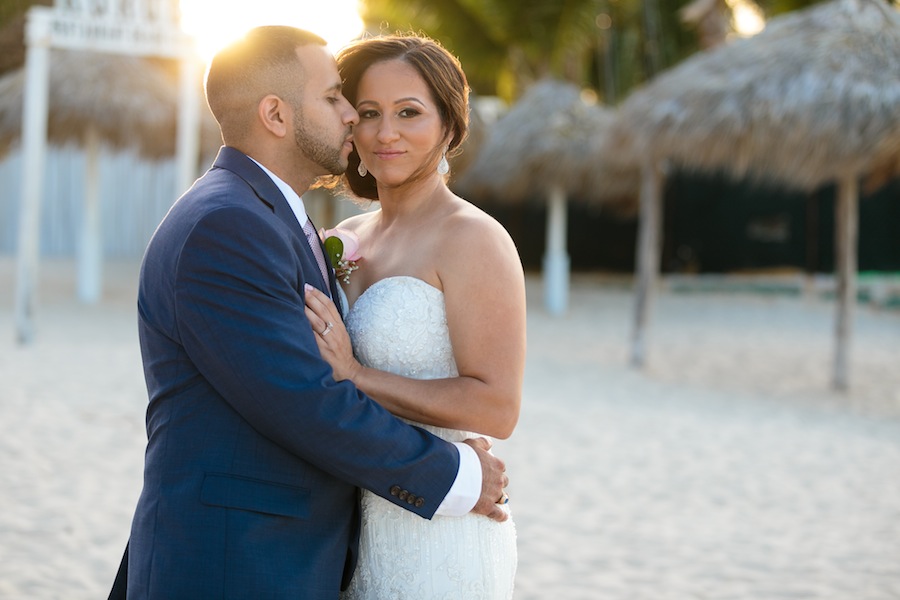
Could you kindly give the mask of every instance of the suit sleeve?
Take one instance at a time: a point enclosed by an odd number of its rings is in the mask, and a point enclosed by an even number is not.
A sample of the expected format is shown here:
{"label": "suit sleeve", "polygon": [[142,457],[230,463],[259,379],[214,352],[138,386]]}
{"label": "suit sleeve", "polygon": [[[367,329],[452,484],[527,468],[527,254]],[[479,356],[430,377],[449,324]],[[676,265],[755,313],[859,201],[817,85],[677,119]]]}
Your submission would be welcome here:
{"label": "suit sleeve", "polygon": [[[347,382],[334,382],[330,367],[321,357],[305,314],[302,293],[304,283],[296,243],[304,243],[264,215],[242,208],[228,207],[206,214],[188,234],[176,267],[175,305],[178,333],[184,348],[203,376],[253,428],[288,451],[343,480],[365,488],[429,519],[452,485],[459,465],[459,451],[451,445],[417,428],[402,423]],[[394,486],[418,491],[419,506],[407,504],[390,494]]]}

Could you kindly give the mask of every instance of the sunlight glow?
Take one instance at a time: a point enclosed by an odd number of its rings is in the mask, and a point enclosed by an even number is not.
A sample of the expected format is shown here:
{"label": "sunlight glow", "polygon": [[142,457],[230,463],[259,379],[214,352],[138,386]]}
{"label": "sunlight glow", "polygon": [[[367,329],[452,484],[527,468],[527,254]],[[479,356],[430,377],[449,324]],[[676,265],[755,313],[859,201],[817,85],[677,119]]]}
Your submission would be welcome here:
{"label": "sunlight glow", "polygon": [[217,50],[244,34],[248,30],[259,25],[289,25],[308,30],[324,38],[333,52],[359,36],[363,31],[364,25],[358,13],[358,0],[181,0],[182,26],[187,33],[195,38],[199,54],[207,62]]}
{"label": "sunlight glow", "polygon": [[742,37],[750,37],[755,35],[762,31],[765,27],[765,18],[762,11],[758,5],[751,0],[726,0],[732,11],[734,26],[736,33]]}

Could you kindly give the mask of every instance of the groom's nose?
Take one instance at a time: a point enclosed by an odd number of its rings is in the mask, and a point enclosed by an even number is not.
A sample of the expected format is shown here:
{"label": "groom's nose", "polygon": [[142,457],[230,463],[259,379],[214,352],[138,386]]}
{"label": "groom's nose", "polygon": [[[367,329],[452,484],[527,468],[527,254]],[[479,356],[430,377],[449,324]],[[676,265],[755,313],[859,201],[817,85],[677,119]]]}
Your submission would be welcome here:
{"label": "groom's nose", "polygon": [[342,103],[341,109],[342,121],[344,124],[353,126],[359,123],[359,114],[349,101],[342,95],[341,97]]}

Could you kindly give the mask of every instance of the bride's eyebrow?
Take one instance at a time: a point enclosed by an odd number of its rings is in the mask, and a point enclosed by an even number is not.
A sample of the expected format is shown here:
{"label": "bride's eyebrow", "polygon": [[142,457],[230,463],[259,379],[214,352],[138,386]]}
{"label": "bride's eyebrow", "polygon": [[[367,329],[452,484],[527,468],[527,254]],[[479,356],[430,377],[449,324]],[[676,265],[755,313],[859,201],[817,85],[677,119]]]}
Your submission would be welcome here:
{"label": "bride's eyebrow", "polygon": [[[397,105],[402,104],[408,102],[413,102],[418,104],[423,107],[427,107],[425,103],[419,99],[415,97],[405,97],[393,101],[392,105]],[[357,102],[356,107],[357,109],[365,105],[380,106],[378,102],[371,100],[364,99]]]}
{"label": "bride's eyebrow", "polygon": [[394,101],[394,105],[401,104],[407,102],[414,102],[422,106],[426,106],[424,102],[415,97],[405,97]]}

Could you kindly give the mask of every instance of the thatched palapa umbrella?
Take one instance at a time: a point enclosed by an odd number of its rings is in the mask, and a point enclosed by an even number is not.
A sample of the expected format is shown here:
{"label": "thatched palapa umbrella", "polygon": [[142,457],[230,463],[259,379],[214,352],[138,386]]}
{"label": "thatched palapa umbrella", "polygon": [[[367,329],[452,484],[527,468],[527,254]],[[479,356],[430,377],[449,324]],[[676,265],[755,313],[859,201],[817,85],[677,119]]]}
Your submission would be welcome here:
{"label": "thatched palapa umbrella", "polygon": [[[81,227],[78,263],[78,297],[85,302],[95,302],[100,296],[102,255],[99,216],[99,148],[101,143],[119,149],[135,149],[143,156],[154,159],[175,155],[178,136],[179,104],[182,100],[178,73],[168,69],[162,59],[149,59],[132,56],[69,50],[52,50],[48,75],[47,139],[54,145],[76,144],[85,147],[87,164],[84,217]],[[27,69],[23,68],[0,77],[0,155],[6,153],[21,138]],[[220,136],[212,115],[205,109],[200,111],[200,149],[208,154],[220,144]],[[20,237],[25,235],[20,226]]]}
{"label": "thatched palapa umbrella", "polygon": [[638,252],[638,278],[632,360],[638,366],[644,359],[644,329],[654,280],[658,269],[662,179],[666,166],[696,171],[729,173],[735,177],[767,180],[800,190],[813,190],[828,183],[838,184],[837,219],[838,307],[834,383],[839,389],[847,386],[847,349],[851,333],[851,317],[856,295],[856,266],[858,182],[861,177],[887,178],[900,172],[900,13],[883,0],[836,0],[772,20],[761,34],[694,56],[656,79],[622,103],[617,127],[634,139],[635,159],[641,163],[641,227]]}
{"label": "thatched palapa umbrella", "polygon": [[[70,50],[54,50],[50,61],[49,80],[48,141],[57,145],[73,144],[82,145],[88,135],[96,135],[101,142],[118,149],[135,149],[143,156],[155,159],[175,155],[179,94],[177,73],[170,73],[159,59]],[[6,153],[21,136],[25,68],[6,73],[0,80],[0,155]],[[218,146],[220,140],[217,126],[208,111],[204,111],[201,132],[201,146],[206,149],[213,145]]]}
{"label": "thatched palapa umbrella", "polygon": [[475,198],[490,197],[505,202],[520,202],[532,198],[546,196],[548,204],[547,239],[544,259],[545,305],[549,312],[560,315],[567,307],[569,263],[566,247],[567,198],[572,194],[586,200],[605,198],[606,187],[589,185],[589,175],[598,169],[594,159],[594,149],[611,125],[613,111],[585,102],[577,86],[552,80],[544,80],[533,85],[513,107],[491,127],[488,138],[457,185],[462,192]]}

